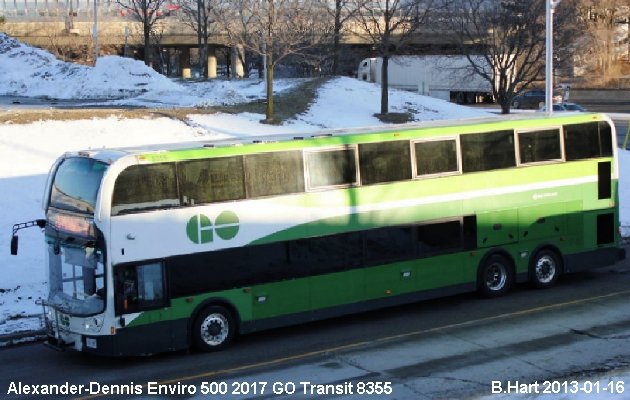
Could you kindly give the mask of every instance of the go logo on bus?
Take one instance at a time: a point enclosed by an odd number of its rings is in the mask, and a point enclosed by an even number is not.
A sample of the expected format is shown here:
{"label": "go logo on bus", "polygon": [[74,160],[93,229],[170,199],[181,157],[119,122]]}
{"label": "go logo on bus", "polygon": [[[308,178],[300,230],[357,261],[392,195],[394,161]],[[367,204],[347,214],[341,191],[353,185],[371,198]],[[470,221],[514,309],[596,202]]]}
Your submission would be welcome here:
{"label": "go logo on bus", "polygon": [[224,240],[231,240],[238,234],[239,228],[239,218],[233,211],[224,211],[216,218],[214,225],[208,216],[201,214],[196,215],[190,218],[186,227],[187,236],[194,244],[203,244],[213,242],[215,233],[220,238]]}

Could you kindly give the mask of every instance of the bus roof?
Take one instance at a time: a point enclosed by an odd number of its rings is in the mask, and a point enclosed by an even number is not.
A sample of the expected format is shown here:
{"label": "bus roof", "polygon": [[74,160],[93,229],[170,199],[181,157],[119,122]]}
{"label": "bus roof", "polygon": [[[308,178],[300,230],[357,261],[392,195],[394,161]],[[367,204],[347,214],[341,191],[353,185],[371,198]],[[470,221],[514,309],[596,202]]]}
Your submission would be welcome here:
{"label": "bus roof", "polygon": [[[436,132],[436,128],[453,128],[453,135],[462,126],[470,127],[466,132],[482,131],[490,129],[514,129],[514,122],[521,122],[518,127],[525,128],[543,124],[552,120],[557,124],[574,123],[605,120],[603,114],[581,113],[561,113],[550,116],[540,113],[526,113],[528,114],[505,115],[454,120],[441,120],[417,122],[390,126],[379,126],[325,130],[308,133],[301,132],[265,135],[216,140],[201,140],[111,149],[96,149],[65,153],[65,157],[74,156],[89,157],[110,164],[123,157],[131,155],[145,162],[157,162],[201,158],[208,156],[223,156],[252,153],[263,151],[289,150],[301,148],[350,144],[357,139],[363,141],[372,135],[375,140],[383,140],[383,135],[395,137],[400,140],[410,139],[406,136],[429,137],[439,134],[449,134],[449,130],[440,129]],[[277,144],[273,146],[268,146],[263,150],[258,146],[271,143]],[[426,135],[418,135],[420,131],[426,131]],[[311,140],[318,140],[317,145]]]}

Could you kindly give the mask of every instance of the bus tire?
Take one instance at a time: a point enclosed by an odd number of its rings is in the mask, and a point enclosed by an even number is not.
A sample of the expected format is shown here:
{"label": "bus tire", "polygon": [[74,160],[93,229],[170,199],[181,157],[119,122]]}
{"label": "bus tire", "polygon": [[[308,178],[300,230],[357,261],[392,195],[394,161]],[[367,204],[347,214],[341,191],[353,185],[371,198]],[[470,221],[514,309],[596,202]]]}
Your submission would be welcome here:
{"label": "bus tire", "polygon": [[477,285],[479,293],[484,297],[490,298],[502,296],[507,293],[510,289],[514,279],[514,275],[513,264],[509,258],[501,254],[492,254],[483,261],[479,268]]}
{"label": "bus tire", "polygon": [[216,305],[210,305],[202,310],[198,315],[193,325],[193,344],[198,350],[206,352],[217,351],[221,350],[229,346],[235,335],[236,326],[234,316],[226,308]]}
{"label": "bus tire", "polygon": [[562,266],[560,258],[556,252],[548,249],[542,249],[535,254],[530,263],[530,283],[536,288],[543,289],[551,287],[555,284],[562,271]]}

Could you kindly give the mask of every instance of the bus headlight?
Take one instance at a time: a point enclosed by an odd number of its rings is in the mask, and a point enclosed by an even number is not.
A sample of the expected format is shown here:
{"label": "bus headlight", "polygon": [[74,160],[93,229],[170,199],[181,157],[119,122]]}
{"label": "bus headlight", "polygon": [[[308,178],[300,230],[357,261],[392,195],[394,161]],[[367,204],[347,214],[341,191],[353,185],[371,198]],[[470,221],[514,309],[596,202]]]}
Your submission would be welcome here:
{"label": "bus headlight", "polygon": [[92,317],[84,319],[83,324],[85,331],[90,332],[100,332],[102,328],[103,324],[103,317]]}

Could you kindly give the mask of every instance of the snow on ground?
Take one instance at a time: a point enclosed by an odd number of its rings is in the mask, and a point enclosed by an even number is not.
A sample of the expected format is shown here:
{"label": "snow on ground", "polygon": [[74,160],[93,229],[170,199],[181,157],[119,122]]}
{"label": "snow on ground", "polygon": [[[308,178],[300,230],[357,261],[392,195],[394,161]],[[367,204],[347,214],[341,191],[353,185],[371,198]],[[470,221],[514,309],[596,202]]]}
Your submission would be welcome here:
{"label": "snow on ground", "polygon": [[[298,117],[298,120],[313,125],[319,125],[323,127],[340,126],[356,126],[357,122],[367,125],[379,125],[379,120],[372,115],[380,109],[380,86],[370,83],[351,78],[340,78],[320,89],[318,101],[303,115]],[[480,111],[427,96],[421,96],[412,92],[391,90],[389,103],[391,112],[412,112],[417,120],[429,120],[471,118],[480,116]],[[366,116],[361,121],[355,121],[358,115]]]}
{"label": "snow on ground", "polygon": [[[20,254],[16,257],[9,255],[10,230],[13,224],[42,217],[41,200],[48,171],[55,159],[66,151],[106,147],[122,147],[203,139],[215,139],[294,132],[298,133],[313,132],[326,128],[345,128],[381,124],[373,115],[380,109],[380,88],[376,85],[349,78],[338,78],[327,83],[319,90],[317,99],[307,112],[281,126],[264,125],[259,123],[263,116],[249,113],[237,114],[191,115],[189,124],[167,118],[124,120],[114,118],[68,121],[41,121],[25,125],[0,124],[0,245],[0,334],[10,333],[39,328],[39,307],[34,304],[36,299],[45,297],[47,279],[44,266],[45,255],[42,236],[36,228],[20,231]],[[140,62],[113,56],[100,59],[96,67],[79,66],[58,61],[48,53],[22,44],[0,33],[0,95],[39,96],[62,99],[107,99],[110,104],[141,106],[209,106],[221,104],[234,104],[264,97],[264,85],[260,80],[216,81],[195,83],[170,80],[156,73]],[[392,90],[390,94],[390,111],[413,113],[416,120],[455,119],[488,115],[484,112],[412,93]],[[630,179],[622,174],[621,187],[622,220],[625,234],[630,236]],[[278,80],[274,86],[277,91],[289,89],[301,81],[294,79]],[[630,166],[630,153],[621,151],[620,158],[623,172]]]}

